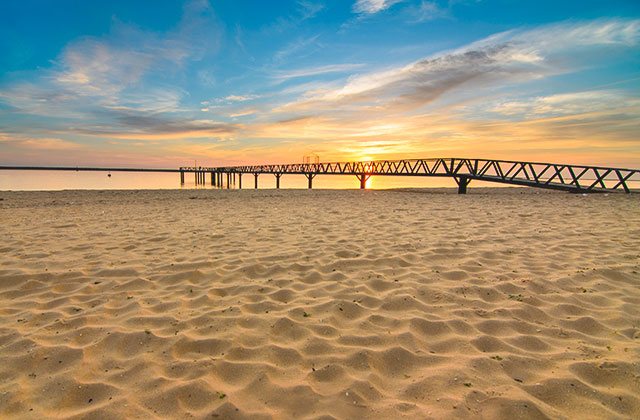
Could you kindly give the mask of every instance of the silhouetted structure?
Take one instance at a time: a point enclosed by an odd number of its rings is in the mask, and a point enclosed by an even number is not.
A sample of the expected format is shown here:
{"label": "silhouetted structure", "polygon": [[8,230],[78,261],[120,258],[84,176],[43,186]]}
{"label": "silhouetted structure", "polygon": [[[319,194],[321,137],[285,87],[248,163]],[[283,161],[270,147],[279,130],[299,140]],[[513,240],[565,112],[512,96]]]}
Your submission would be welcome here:
{"label": "silhouetted structure", "polygon": [[[212,173],[252,173],[255,178],[255,188],[257,188],[259,174],[273,174],[276,178],[276,189],[280,184],[280,177],[284,174],[299,174],[308,177],[308,187],[312,189],[312,179],[318,175],[355,175],[360,182],[360,188],[364,189],[367,180],[372,176],[406,176],[451,177],[457,182],[459,194],[466,194],[468,184],[474,180],[576,192],[605,192],[618,191],[631,192],[627,182],[633,180],[640,180],[640,170],[619,168],[549,163],[457,158],[434,158],[430,159],[398,160],[385,160],[365,162],[350,162],[250,165],[205,168]],[[197,168],[181,168],[181,170],[190,171]]]}
{"label": "silhouetted structure", "polygon": [[365,189],[366,181],[372,176],[396,176],[451,177],[457,182],[459,194],[465,194],[469,183],[474,180],[575,192],[609,192],[618,191],[631,192],[627,182],[640,180],[640,170],[619,168],[534,162],[455,158],[435,158],[431,159],[397,160],[386,160],[363,162],[303,163],[289,164],[249,165],[222,167],[182,167],[177,169],[127,168],[73,167],[0,166],[0,170],[48,170],[81,171],[137,172],[179,173],[181,184],[185,183],[185,173],[194,173],[196,185],[204,185],[206,181],[206,173],[210,175],[211,185],[228,188],[236,183],[236,174],[238,179],[238,187],[242,189],[242,174],[254,174],[254,188],[258,188],[258,178],[260,174],[273,174],[276,179],[276,188],[280,188],[280,178],[285,174],[297,174],[306,176],[308,180],[308,188],[312,188],[312,179],[318,175],[355,175],[360,182],[360,188]]}

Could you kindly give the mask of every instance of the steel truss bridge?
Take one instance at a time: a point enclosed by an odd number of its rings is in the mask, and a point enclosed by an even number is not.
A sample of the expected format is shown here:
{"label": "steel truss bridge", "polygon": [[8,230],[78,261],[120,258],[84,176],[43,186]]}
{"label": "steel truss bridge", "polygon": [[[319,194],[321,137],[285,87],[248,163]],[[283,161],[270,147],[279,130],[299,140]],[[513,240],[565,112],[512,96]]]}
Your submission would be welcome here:
{"label": "steel truss bridge", "polygon": [[619,168],[550,163],[460,158],[432,158],[426,159],[318,163],[253,165],[202,168],[198,167],[180,167],[182,181],[184,181],[184,172],[196,172],[196,183],[205,183],[205,173],[210,173],[212,185],[224,186],[225,177],[228,185],[235,182],[236,173],[239,178],[239,186],[242,187],[242,174],[254,174],[255,189],[258,187],[258,175],[263,174],[273,174],[276,178],[276,188],[279,188],[280,177],[284,174],[293,174],[306,175],[310,189],[313,178],[318,175],[355,175],[360,182],[360,188],[364,189],[366,181],[372,176],[403,176],[452,177],[458,185],[458,193],[465,194],[470,181],[475,180],[584,193],[593,192],[611,192],[618,191],[631,192],[629,182],[640,181],[640,170]]}
{"label": "steel truss bridge", "polygon": [[285,174],[295,174],[307,176],[308,187],[312,188],[313,178],[318,175],[354,175],[360,182],[360,188],[364,189],[367,180],[372,176],[450,177],[456,181],[460,195],[466,193],[468,184],[474,180],[583,193],[598,192],[631,192],[630,183],[640,182],[640,169],[631,169],[608,167],[534,162],[459,158],[430,158],[426,159],[366,161],[355,162],[305,163],[233,166],[219,167],[181,167],[176,169],[119,167],[110,168],[104,167],[6,166],[0,166],[0,170],[93,171],[116,172],[160,172],[179,173],[181,184],[185,183],[185,173],[194,173],[196,185],[206,183],[206,173],[210,174],[211,185],[222,187],[231,185],[236,183],[236,175],[238,179],[238,187],[242,189],[242,174],[250,174],[254,175],[254,187],[258,189],[258,175],[263,174],[271,174],[275,176],[276,188],[280,188],[280,177]]}

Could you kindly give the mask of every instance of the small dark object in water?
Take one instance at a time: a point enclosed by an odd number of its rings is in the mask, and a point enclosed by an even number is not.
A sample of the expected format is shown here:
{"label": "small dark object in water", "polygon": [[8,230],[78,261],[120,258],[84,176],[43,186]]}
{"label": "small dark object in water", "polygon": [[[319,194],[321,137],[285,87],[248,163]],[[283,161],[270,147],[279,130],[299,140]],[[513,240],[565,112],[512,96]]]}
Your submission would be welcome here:
{"label": "small dark object in water", "polygon": [[110,179],[111,175],[109,172],[107,176],[108,176]]}

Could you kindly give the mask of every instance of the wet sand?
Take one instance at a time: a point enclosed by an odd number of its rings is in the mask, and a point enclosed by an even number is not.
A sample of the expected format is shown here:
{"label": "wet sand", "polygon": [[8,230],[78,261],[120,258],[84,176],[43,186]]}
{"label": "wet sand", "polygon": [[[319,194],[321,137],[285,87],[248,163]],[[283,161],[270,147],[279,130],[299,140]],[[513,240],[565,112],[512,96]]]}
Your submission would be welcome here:
{"label": "wet sand", "polygon": [[86,417],[91,418],[397,418],[640,418],[640,194],[584,195],[503,188],[472,190],[464,197],[451,190],[355,191],[260,190],[0,192],[0,418]]}

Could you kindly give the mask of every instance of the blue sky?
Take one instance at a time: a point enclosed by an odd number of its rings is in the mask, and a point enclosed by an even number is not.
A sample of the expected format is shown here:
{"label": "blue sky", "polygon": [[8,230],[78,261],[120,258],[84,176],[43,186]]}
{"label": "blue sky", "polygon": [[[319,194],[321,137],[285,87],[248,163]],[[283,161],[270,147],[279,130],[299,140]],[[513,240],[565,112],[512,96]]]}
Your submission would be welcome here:
{"label": "blue sky", "polygon": [[195,159],[212,164],[299,161],[303,155],[315,152],[324,160],[457,156],[547,160],[640,166],[640,1],[427,1],[423,0],[279,1],[204,0],[186,1],[7,1],[0,3],[0,164],[144,164],[150,166],[178,166]]}

